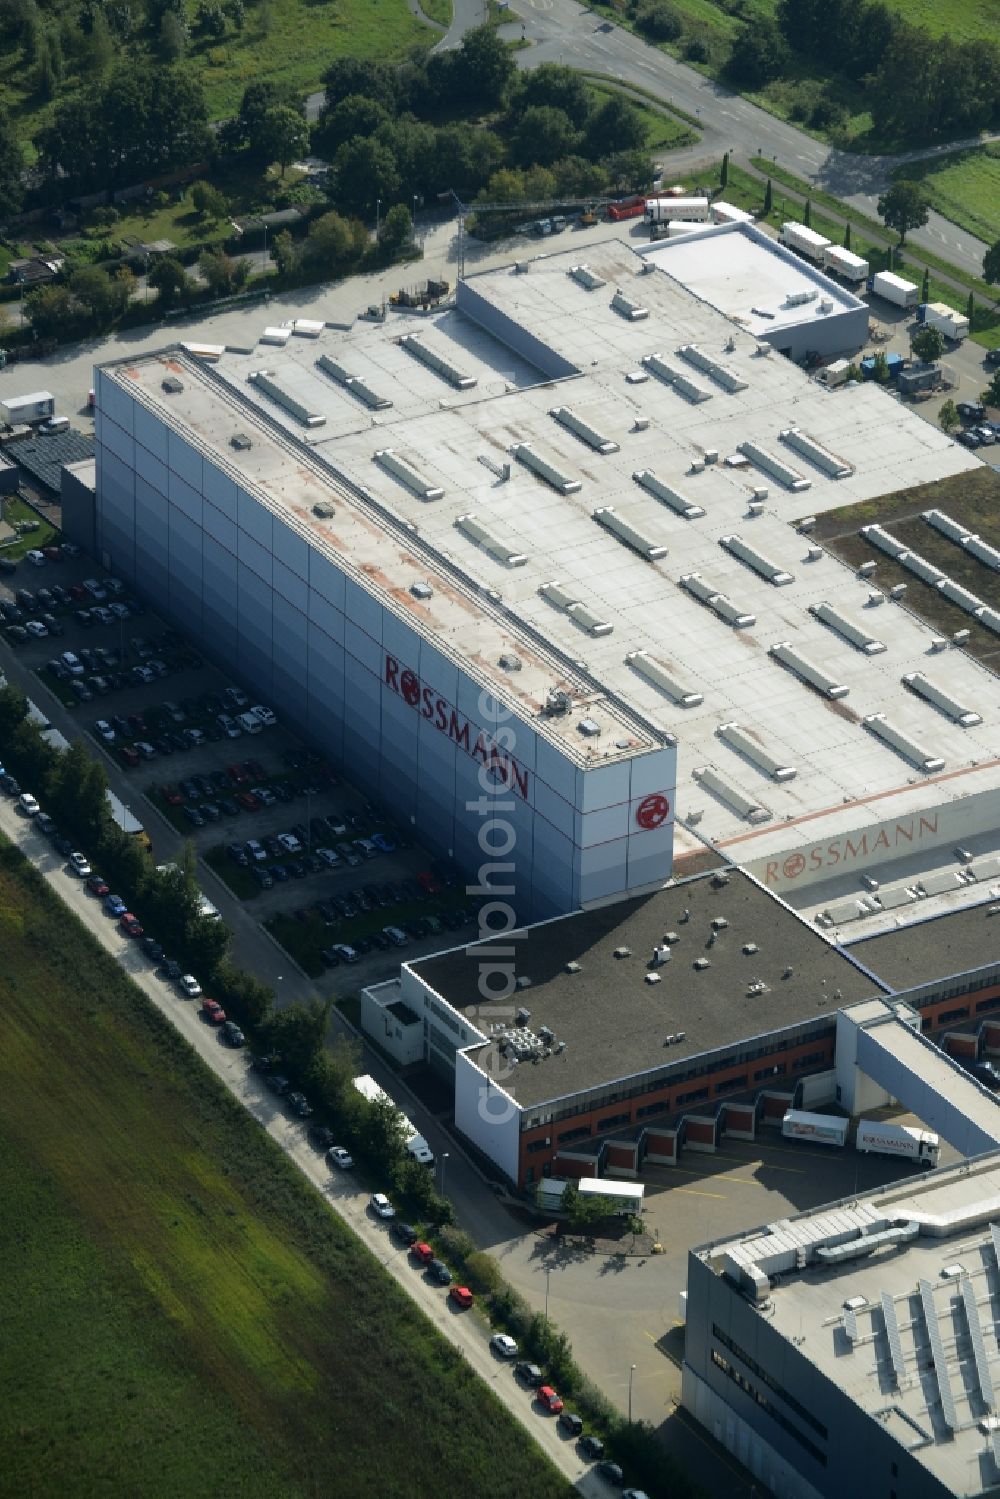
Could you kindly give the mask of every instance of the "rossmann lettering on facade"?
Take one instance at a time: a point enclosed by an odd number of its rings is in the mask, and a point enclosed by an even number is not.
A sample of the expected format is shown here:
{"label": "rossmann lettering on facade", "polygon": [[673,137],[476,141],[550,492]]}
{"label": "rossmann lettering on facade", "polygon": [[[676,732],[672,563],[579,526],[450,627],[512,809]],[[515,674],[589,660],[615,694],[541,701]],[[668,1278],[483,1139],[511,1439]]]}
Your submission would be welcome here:
{"label": "rossmann lettering on facade", "polygon": [[763,882],[773,887],[807,877],[806,883],[820,871],[865,860],[881,860],[891,851],[937,835],[939,814],[935,812],[867,829],[860,833],[842,836],[821,845],[798,851],[781,859],[767,861]]}
{"label": "rossmann lettering on facade", "polygon": [[505,785],[525,801],[529,801],[529,772],[510,753],[468,720],[432,686],[423,682],[411,669],[404,666],[393,656],[386,652],[384,663],[384,685],[399,696],[421,716],[472,758],[480,762],[493,779]]}

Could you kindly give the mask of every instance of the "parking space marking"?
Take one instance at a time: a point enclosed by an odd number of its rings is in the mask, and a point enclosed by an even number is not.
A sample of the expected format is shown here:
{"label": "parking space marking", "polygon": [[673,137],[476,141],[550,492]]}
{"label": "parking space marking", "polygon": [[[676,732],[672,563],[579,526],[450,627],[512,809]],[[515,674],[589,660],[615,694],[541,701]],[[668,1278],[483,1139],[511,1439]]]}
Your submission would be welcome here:
{"label": "parking space marking", "polygon": [[681,1193],[685,1193],[689,1195],[697,1195],[703,1197],[714,1198],[718,1200],[726,1200],[726,1195],[710,1192],[700,1191],[695,1189],[680,1187],[673,1189]]}
{"label": "parking space marking", "polygon": [[715,1158],[719,1159],[735,1161],[746,1166],[766,1166],[770,1169],[799,1174],[806,1174],[805,1168],[796,1168],[774,1164],[762,1158],[750,1161],[738,1156],[730,1155],[720,1152],[715,1152]]}

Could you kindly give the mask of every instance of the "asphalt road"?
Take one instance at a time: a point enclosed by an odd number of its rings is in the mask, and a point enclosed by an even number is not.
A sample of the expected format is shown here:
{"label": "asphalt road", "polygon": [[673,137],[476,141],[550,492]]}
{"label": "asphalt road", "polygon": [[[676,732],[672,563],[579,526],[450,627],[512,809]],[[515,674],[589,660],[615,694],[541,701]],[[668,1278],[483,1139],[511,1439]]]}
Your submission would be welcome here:
{"label": "asphalt road", "polygon": [[124,937],[80,881],[73,877],[49,843],[15,809],[15,804],[5,797],[0,804],[0,829],[31,858],[57,894],[180,1032],[196,1052],[286,1153],[383,1266],[467,1361],[470,1369],[485,1381],[551,1461],[587,1499],[605,1499],[612,1492],[578,1455],[574,1443],[559,1434],[558,1423],[539,1414],[530,1395],[515,1382],[510,1365],[495,1358],[488,1346],[489,1329],[478,1313],[455,1312],[445,1293],[431,1288],[403,1248],[397,1247],[367,1208],[368,1195],[348,1172],[333,1177],[322,1156],[309,1146],[303,1124],[291,1121],[247,1066],[245,1054],[225,1048],[217,1031],[201,1020],[197,1006],[181,999],[174,988],[157,977],[137,944]]}

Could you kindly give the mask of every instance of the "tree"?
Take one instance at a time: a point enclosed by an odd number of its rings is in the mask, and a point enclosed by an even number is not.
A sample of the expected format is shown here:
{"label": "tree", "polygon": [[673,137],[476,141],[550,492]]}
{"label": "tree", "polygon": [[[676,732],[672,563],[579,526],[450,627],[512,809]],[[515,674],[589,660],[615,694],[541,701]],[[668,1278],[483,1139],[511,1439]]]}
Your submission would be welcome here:
{"label": "tree", "polygon": [[931,363],[942,356],[945,350],[945,338],[939,329],[925,324],[919,327],[918,331],[914,333],[911,339],[911,347],[914,354],[924,363]]}
{"label": "tree", "polygon": [[961,420],[954,401],[948,398],[939,408],[938,417],[939,423],[943,430],[949,434],[961,425]]}
{"label": "tree", "polygon": [[79,306],[74,300],[67,286],[52,284],[34,289],[23,297],[23,314],[29,322],[35,335],[40,338],[64,337],[79,328]]}
{"label": "tree", "polygon": [[286,104],[275,104],[267,110],[262,120],[258,139],[260,152],[265,159],[278,162],[283,177],[288,164],[297,156],[305,154],[309,145],[309,133],[307,124],[298,110]]}
{"label": "tree", "polygon": [[877,210],[887,227],[895,230],[899,235],[899,245],[903,244],[908,231],[926,225],[929,214],[929,199],[925,188],[919,183],[902,179],[896,182],[878,199]]}
{"label": "tree", "polygon": [[100,329],[107,328],[113,320],[123,312],[128,303],[129,289],[126,283],[114,279],[104,270],[95,266],[82,268],[73,273],[69,284],[71,293],[89,323]]}
{"label": "tree", "polygon": [[168,64],[178,61],[183,57],[187,43],[187,30],[183,20],[175,11],[165,11],[161,19],[159,30],[159,53]]}
{"label": "tree", "polygon": [[516,72],[516,63],[510,50],[491,25],[486,24],[465,33],[459,49],[450,56],[454,58],[454,78],[458,85],[462,99],[473,103],[479,108],[501,106]]}
{"label": "tree", "polygon": [[191,201],[198,215],[205,220],[218,220],[228,214],[228,203],[221,191],[212,184],[204,180],[200,180],[191,185],[190,191]]}
{"label": "tree", "polygon": [[314,998],[304,1003],[298,1002],[271,1014],[263,1029],[263,1039],[267,1050],[277,1053],[296,1078],[305,1078],[323,1047],[333,1001]]}
{"label": "tree", "polygon": [[288,229],[281,231],[273,240],[270,250],[270,257],[275,263],[279,276],[288,276],[292,274],[298,265],[298,249]]}
{"label": "tree", "polygon": [[811,200],[807,198],[804,206],[803,219],[803,223],[806,227],[810,227],[811,223]]}
{"label": "tree", "polygon": [[323,113],[333,110],[343,99],[353,95],[360,95],[378,102],[390,113],[394,112],[396,101],[395,81],[392,68],[383,63],[351,57],[343,57],[335,60],[323,75],[325,98]]}
{"label": "tree", "polygon": [[534,105],[525,110],[512,134],[511,149],[514,160],[524,166],[538,165],[549,166],[566,155],[574,154],[579,135],[569,117],[561,108],[548,105]]}
{"label": "tree", "polygon": [[19,138],[6,110],[0,105],[0,216],[12,215],[19,211],[23,198],[23,182],[24,160]]}
{"label": "tree", "polygon": [[188,297],[192,290],[189,279],[180,261],[174,257],[164,256],[156,260],[151,267],[148,276],[148,284],[157,291],[159,300],[165,307]]}
{"label": "tree", "polygon": [[729,162],[729,153],[727,150],[723,157],[720,170],[720,187],[724,190],[728,184]]}
{"label": "tree", "polygon": [[843,241],[843,247],[850,252],[851,248],[851,224],[848,222],[845,226]]}
{"label": "tree", "polygon": [[771,214],[773,207],[773,186],[772,181],[769,177],[766,182],[763,206],[763,214],[765,218]]}
{"label": "tree", "polygon": [[21,689],[9,684],[0,689],[0,743],[8,743],[17,728],[27,720],[29,706],[27,697]]}
{"label": "tree", "polygon": [[214,39],[218,39],[224,36],[226,28],[226,18],[221,5],[214,0],[202,0],[197,9],[195,21],[195,30],[202,35]]}
{"label": "tree", "polygon": [[392,118],[390,111],[377,99],[354,93],[339,101],[332,109],[324,111],[313,132],[313,143],[316,148],[331,156],[343,145],[354,138],[373,136],[379,127]]}
{"label": "tree", "polygon": [[880,350],[875,354],[873,362],[873,377],[876,383],[884,385],[889,382],[890,375],[887,356],[884,351]]}
{"label": "tree", "polygon": [[330,212],[315,220],[311,226],[302,253],[303,260],[323,271],[333,273],[340,269],[353,258],[354,244],[349,222],[337,212]]}
{"label": "tree", "polygon": [[642,0],[635,17],[635,23],[637,30],[656,41],[676,41],[683,33],[683,19],[675,7],[667,0]]}
{"label": "tree", "polygon": [[334,160],[337,188],[337,197],[341,205],[352,211],[365,214],[373,214],[378,198],[392,200],[398,195],[401,183],[395,158],[390,149],[377,140],[357,139],[340,148]]}
{"label": "tree", "polygon": [[[198,262],[199,272],[212,293],[217,296],[225,295],[233,290],[237,280],[237,263],[223,251],[206,250],[201,255]],[[249,266],[249,262],[244,259],[243,264]]]}
{"label": "tree", "polygon": [[[980,399],[983,404],[992,408],[1000,407],[1000,368],[992,376],[989,386],[981,392]],[[0,735],[0,741],[2,741],[2,735]]]}
{"label": "tree", "polygon": [[[988,284],[993,285],[1000,283],[1000,240],[996,240],[987,250],[984,255],[982,277]],[[4,174],[0,170],[0,183]],[[2,130],[0,130],[0,138],[2,138]]]}
{"label": "tree", "polygon": [[613,95],[594,114],[589,121],[585,135],[584,152],[590,159],[599,160],[624,152],[639,151],[645,146],[646,130],[642,117],[634,106],[622,96]]}
{"label": "tree", "polygon": [[517,81],[515,94],[511,102],[511,114],[514,124],[526,108],[533,106],[551,106],[561,109],[578,129],[585,125],[591,111],[591,101],[583,76],[572,68],[552,63],[545,63],[521,74]]}
{"label": "tree", "polygon": [[379,236],[379,245],[389,256],[396,253],[405,245],[413,242],[413,222],[409,209],[403,204],[395,204],[388,212],[381,224]]}
{"label": "tree", "polygon": [[734,40],[726,68],[729,79],[745,89],[759,89],[784,73],[788,59],[788,52],[783,38],[775,22],[766,16],[755,16],[753,23],[742,25]]}
{"label": "tree", "polygon": [[925,267],[922,279],[921,294],[921,301],[926,303],[930,297],[930,278],[929,269]]}

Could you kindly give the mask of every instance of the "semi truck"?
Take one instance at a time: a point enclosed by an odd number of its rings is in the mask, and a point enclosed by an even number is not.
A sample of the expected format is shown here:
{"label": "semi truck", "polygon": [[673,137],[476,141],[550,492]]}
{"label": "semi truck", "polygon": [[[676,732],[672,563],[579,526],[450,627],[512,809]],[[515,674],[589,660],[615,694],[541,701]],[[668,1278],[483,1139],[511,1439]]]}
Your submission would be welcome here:
{"label": "semi truck", "polygon": [[380,1103],[394,1110],[401,1124],[405,1149],[412,1159],[421,1164],[434,1167],[435,1157],[426,1140],[417,1130],[413,1124],[370,1075],[365,1074],[354,1078],[353,1083],[356,1090],[370,1103]]}
{"label": "semi truck", "polygon": [[830,244],[824,252],[823,261],[824,268],[850,283],[856,285],[867,282],[869,275],[869,263],[861,257],[844,248]]}
{"label": "semi truck", "polygon": [[788,222],[780,226],[779,239],[782,244],[818,264],[822,264],[826,250],[831,246],[831,241],[802,223]]}
{"label": "semi truck", "polygon": [[656,224],[680,221],[695,223],[709,223],[713,215],[708,197],[666,197],[646,200],[645,217],[650,224]]}
{"label": "semi truck", "polygon": [[875,274],[868,280],[868,291],[902,308],[916,307],[919,301],[919,290],[918,286],[890,272],[883,271]]}
{"label": "semi truck", "polygon": [[23,424],[33,425],[49,419],[54,415],[55,399],[49,391],[40,391],[20,396],[12,396],[0,401],[0,418],[8,427]]}
{"label": "semi truck", "polygon": [[958,343],[968,336],[970,329],[969,319],[943,303],[919,303],[917,309],[917,318],[920,323],[936,328],[946,337]]}
{"label": "semi truck", "polygon": [[940,1141],[936,1134],[909,1127],[873,1120],[861,1119],[859,1123],[856,1138],[856,1149],[863,1153],[873,1153],[916,1161],[926,1170],[938,1165],[940,1153]]}
{"label": "semi truck", "polygon": [[789,1109],[785,1114],[782,1121],[782,1133],[785,1138],[804,1139],[817,1143],[841,1148],[845,1144],[850,1121],[846,1118]]}

